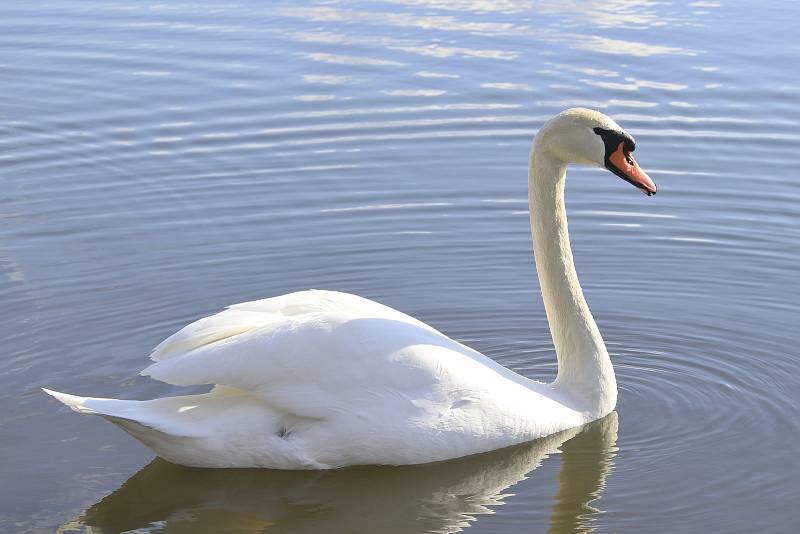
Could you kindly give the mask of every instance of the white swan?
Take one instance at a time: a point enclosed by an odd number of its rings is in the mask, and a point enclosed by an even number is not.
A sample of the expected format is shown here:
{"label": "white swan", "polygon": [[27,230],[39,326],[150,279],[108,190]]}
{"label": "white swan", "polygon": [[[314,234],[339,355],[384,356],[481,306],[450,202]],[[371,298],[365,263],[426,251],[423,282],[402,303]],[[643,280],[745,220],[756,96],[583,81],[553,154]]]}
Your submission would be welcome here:
{"label": "white swan", "polygon": [[155,361],[142,374],[178,386],[215,384],[210,393],[140,401],[81,397],[44,390],[77,412],[100,415],[116,424],[169,461],[184,465],[210,467],[263,467],[283,469],[322,469],[361,464],[418,464],[460,457],[521,443],[598,419],[614,410],[617,397],[615,376],[606,348],[582,294],[572,260],[563,196],[566,165],[576,163],[605,167],[652,195],[656,186],[631,157],[634,140],[606,115],[586,109],[570,109],[547,121],[534,140],[529,170],[529,197],[535,258],[547,316],[558,359],[558,374],[554,383],[546,384],[527,379],[411,317],[378,303],[351,294],[311,290],[240,304],[190,324],[158,345],[150,357]]}

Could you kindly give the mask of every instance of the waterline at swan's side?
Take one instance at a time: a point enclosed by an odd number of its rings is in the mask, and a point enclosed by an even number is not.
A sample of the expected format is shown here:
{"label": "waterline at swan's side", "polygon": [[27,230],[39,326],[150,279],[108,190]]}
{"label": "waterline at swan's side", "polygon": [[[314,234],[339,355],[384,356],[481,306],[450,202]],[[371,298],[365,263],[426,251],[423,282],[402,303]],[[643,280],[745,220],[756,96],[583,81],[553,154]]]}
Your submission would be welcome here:
{"label": "waterline at swan's side", "polygon": [[549,324],[558,359],[558,377],[549,385],[525,378],[404,313],[358,296],[329,291],[307,291],[235,305],[220,313],[192,323],[157,346],[143,374],[179,386],[215,384],[210,393],[143,401],[85,398],[45,390],[77,412],[101,415],[118,425],[167,460],[184,465],[212,467],[266,467],[284,469],[320,469],[362,464],[416,464],[455,458],[525,442],[598,419],[615,409],[617,390],[611,361],[578,283],[569,242],[564,201],[565,169],[570,162],[604,167],[651,195],[656,187],[633,159],[634,140],[613,121],[600,113],[584,109],[572,109],[559,114],[542,127],[534,142],[529,171],[529,198],[536,265]]}
{"label": "waterline at swan's side", "polygon": [[545,492],[540,498],[552,501],[548,534],[587,532],[595,516],[591,503],[600,497],[613,462],[618,428],[617,413],[613,412],[600,420],[509,448],[448,461],[413,466],[391,467],[366,466],[321,472],[238,469],[187,469],[156,459],[133,476],[118,489],[61,526],[59,532],[124,532],[146,530],[156,522],[163,531],[217,532],[221,530],[250,533],[268,531],[302,534],[322,532],[357,534],[430,532],[443,534],[461,532],[480,515],[489,514],[516,492],[514,486],[530,476],[552,455],[560,453],[556,461],[559,465],[558,488],[553,496]]}

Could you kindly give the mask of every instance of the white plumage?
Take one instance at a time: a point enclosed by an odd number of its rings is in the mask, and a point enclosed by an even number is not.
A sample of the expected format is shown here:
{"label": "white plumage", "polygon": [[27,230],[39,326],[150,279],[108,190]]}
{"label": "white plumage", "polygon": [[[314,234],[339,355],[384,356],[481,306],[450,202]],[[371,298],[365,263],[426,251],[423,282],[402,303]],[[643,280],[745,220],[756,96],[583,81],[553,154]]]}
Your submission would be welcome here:
{"label": "white plumage", "polygon": [[[521,376],[408,315],[368,299],[339,292],[311,290],[236,305],[187,326],[157,346],[142,374],[178,386],[214,384],[210,393],[141,401],[89,398],[44,390],[77,412],[100,415],[118,425],[167,460],[184,465],[212,467],[264,467],[284,469],[319,469],[361,464],[411,464],[432,462],[496,449],[541,437],[597,419],[615,408],[616,386],[608,355],[577,283],[563,213],[563,162],[546,148],[536,149],[542,137],[553,144],[564,131],[575,145],[575,128],[617,127],[608,117],[586,110],[571,110],[556,117],[542,129],[534,146],[530,177],[532,219],[537,265],[548,315],[559,359],[559,376],[553,384],[542,384]],[[596,159],[595,134],[584,136],[587,147],[570,147]]]}

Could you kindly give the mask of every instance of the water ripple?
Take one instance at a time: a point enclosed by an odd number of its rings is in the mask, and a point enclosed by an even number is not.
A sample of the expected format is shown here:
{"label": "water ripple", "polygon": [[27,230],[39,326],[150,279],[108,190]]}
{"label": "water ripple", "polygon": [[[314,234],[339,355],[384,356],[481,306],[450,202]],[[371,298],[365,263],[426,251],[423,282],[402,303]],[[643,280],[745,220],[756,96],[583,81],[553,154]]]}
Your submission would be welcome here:
{"label": "water ripple", "polygon": [[[0,296],[9,313],[0,326],[4,347],[0,373],[4,420],[0,444],[7,460],[0,479],[14,490],[0,506],[0,530],[46,530],[102,496],[148,460],[145,452],[110,429],[58,413],[37,391],[42,384],[99,395],[146,398],[175,392],[137,375],[150,348],[185,323],[234,303],[315,286],[359,293],[413,314],[531,378],[552,380],[556,364],[533,268],[525,187],[531,138],[545,120],[565,107],[584,106],[606,111],[637,138],[637,158],[659,183],[659,195],[648,200],[602,169],[571,168],[566,194],[573,250],[584,290],[615,362],[619,388],[619,431],[608,481],[592,491],[603,498],[572,502],[585,521],[567,525],[553,519],[552,531],[703,532],[753,530],[790,532],[796,483],[793,471],[800,389],[796,367],[800,194],[796,174],[799,117],[796,48],[788,5],[760,6],[757,18],[744,5],[697,1],[685,6],[650,2],[551,2],[456,0],[391,0],[368,3],[110,3],[55,1],[8,4],[0,24],[3,106],[0,110],[0,227]],[[508,492],[504,506],[469,528],[474,532],[514,532],[556,517],[550,506],[573,495],[556,487],[556,480],[577,481],[555,456]],[[190,530],[204,527],[202,506],[184,518]],[[579,471],[586,474],[603,463],[589,453]],[[747,20],[747,47],[736,41]]]}

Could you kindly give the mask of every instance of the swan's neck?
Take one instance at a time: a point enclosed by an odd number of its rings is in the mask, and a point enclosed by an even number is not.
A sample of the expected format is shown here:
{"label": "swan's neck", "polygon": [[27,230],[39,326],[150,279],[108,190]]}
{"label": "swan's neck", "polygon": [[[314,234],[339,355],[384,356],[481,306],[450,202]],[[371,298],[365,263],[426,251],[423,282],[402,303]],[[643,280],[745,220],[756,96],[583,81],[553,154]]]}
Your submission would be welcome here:
{"label": "swan's neck", "polygon": [[558,373],[554,386],[576,401],[578,410],[591,412],[598,417],[613,410],[616,403],[617,389],[612,365],[602,338],[584,297],[577,277],[570,245],[564,199],[566,164],[550,154],[542,143],[534,143],[529,172],[529,208],[536,266],[549,325],[558,360]]}

